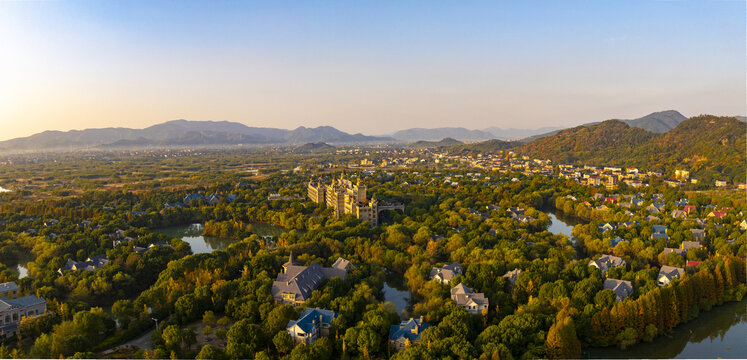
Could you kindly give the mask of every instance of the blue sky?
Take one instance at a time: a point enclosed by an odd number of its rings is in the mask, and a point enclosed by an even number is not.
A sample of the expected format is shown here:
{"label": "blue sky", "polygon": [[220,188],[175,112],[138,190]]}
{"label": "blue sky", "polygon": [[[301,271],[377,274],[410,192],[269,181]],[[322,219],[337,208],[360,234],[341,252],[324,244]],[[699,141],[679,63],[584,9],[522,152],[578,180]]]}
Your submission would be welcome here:
{"label": "blue sky", "polygon": [[0,122],[5,130],[0,138],[23,136],[48,129],[62,130],[115,126],[142,127],[173,119],[238,121],[251,126],[283,127],[331,125],[345,131],[380,134],[411,127],[463,126],[468,128],[503,127],[530,128],[558,125],[572,125],[611,118],[634,118],[659,110],[676,109],[688,116],[704,113],[723,115],[745,115],[746,48],[745,1],[355,1],[281,2],[113,1],[34,1],[30,2],[0,2],[0,108]]}

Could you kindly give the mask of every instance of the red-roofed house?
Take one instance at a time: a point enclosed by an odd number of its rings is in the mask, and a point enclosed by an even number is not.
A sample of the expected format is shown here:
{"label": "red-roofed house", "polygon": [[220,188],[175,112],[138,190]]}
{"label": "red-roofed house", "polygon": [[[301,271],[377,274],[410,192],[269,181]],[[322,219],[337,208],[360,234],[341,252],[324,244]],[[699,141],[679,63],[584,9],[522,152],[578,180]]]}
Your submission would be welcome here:
{"label": "red-roofed house", "polygon": [[707,215],[708,218],[713,217],[717,218],[718,219],[722,219],[726,214],[726,212],[724,211],[713,211]]}
{"label": "red-roofed house", "polygon": [[683,211],[686,213],[690,213],[692,211],[696,211],[696,206],[692,205],[685,205]]}
{"label": "red-roofed house", "polygon": [[686,264],[687,267],[690,268],[695,268],[702,263],[700,262],[702,261],[694,261],[688,260]]}

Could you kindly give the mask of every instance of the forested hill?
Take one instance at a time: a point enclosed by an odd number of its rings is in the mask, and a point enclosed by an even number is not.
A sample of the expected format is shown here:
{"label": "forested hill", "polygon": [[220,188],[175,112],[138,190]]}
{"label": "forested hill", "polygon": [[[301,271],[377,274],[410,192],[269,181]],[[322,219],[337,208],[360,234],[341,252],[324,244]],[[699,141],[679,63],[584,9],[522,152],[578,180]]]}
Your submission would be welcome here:
{"label": "forested hill", "polygon": [[505,141],[496,139],[492,139],[483,142],[453,146],[448,149],[450,152],[458,154],[467,154],[490,153],[496,153],[502,150],[511,149],[521,144],[517,141]]}
{"label": "forested hill", "polygon": [[683,166],[697,176],[703,176],[707,179],[722,174],[727,178],[744,177],[745,169],[745,149],[747,137],[747,125],[733,117],[720,117],[708,115],[701,115],[684,121],[668,132],[661,134],[655,134],[615,120],[606,121],[589,127],[580,127],[564,130],[555,135],[533,141],[514,149],[517,153],[535,158],[548,159],[561,163],[572,163],[596,165],[631,166],[657,170],[670,171]]}
{"label": "forested hill", "polygon": [[608,120],[596,125],[588,126],[581,126],[569,129],[563,130],[552,136],[541,138],[521,146],[515,150],[519,154],[542,159],[549,159],[561,163],[572,163],[577,162],[588,164],[620,165],[636,148],[645,144],[657,136],[653,133],[636,127],[632,127],[618,120]]}

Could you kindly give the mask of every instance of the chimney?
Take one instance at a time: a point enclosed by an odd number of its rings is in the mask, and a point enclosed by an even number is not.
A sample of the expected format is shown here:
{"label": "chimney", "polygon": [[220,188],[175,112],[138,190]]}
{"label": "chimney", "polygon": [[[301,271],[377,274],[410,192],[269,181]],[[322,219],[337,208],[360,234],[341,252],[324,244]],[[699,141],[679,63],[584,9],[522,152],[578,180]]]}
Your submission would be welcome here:
{"label": "chimney", "polygon": [[323,317],[321,313],[319,316],[319,323],[322,324],[323,322]]}
{"label": "chimney", "polygon": [[421,326],[423,322],[423,317],[422,314],[419,318],[419,322]]}

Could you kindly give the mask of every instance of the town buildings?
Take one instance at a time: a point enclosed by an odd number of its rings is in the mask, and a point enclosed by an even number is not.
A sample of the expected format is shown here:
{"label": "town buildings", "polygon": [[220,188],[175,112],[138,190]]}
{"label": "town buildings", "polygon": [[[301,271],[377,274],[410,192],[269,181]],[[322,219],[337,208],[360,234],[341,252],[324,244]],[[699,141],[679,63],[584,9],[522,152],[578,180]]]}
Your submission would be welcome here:
{"label": "town buildings", "polygon": [[378,202],[374,196],[371,200],[367,199],[366,186],[360,183],[360,178],[356,184],[348,180],[341,174],[339,180],[334,178],[330,185],[323,184],[319,181],[310,180],[307,187],[307,193],[309,198],[316,203],[322,203],[333,209],[334,218],[338,218],[345,214],[350,214],[363,221],[367,221],[372,226],[378,225]]}

